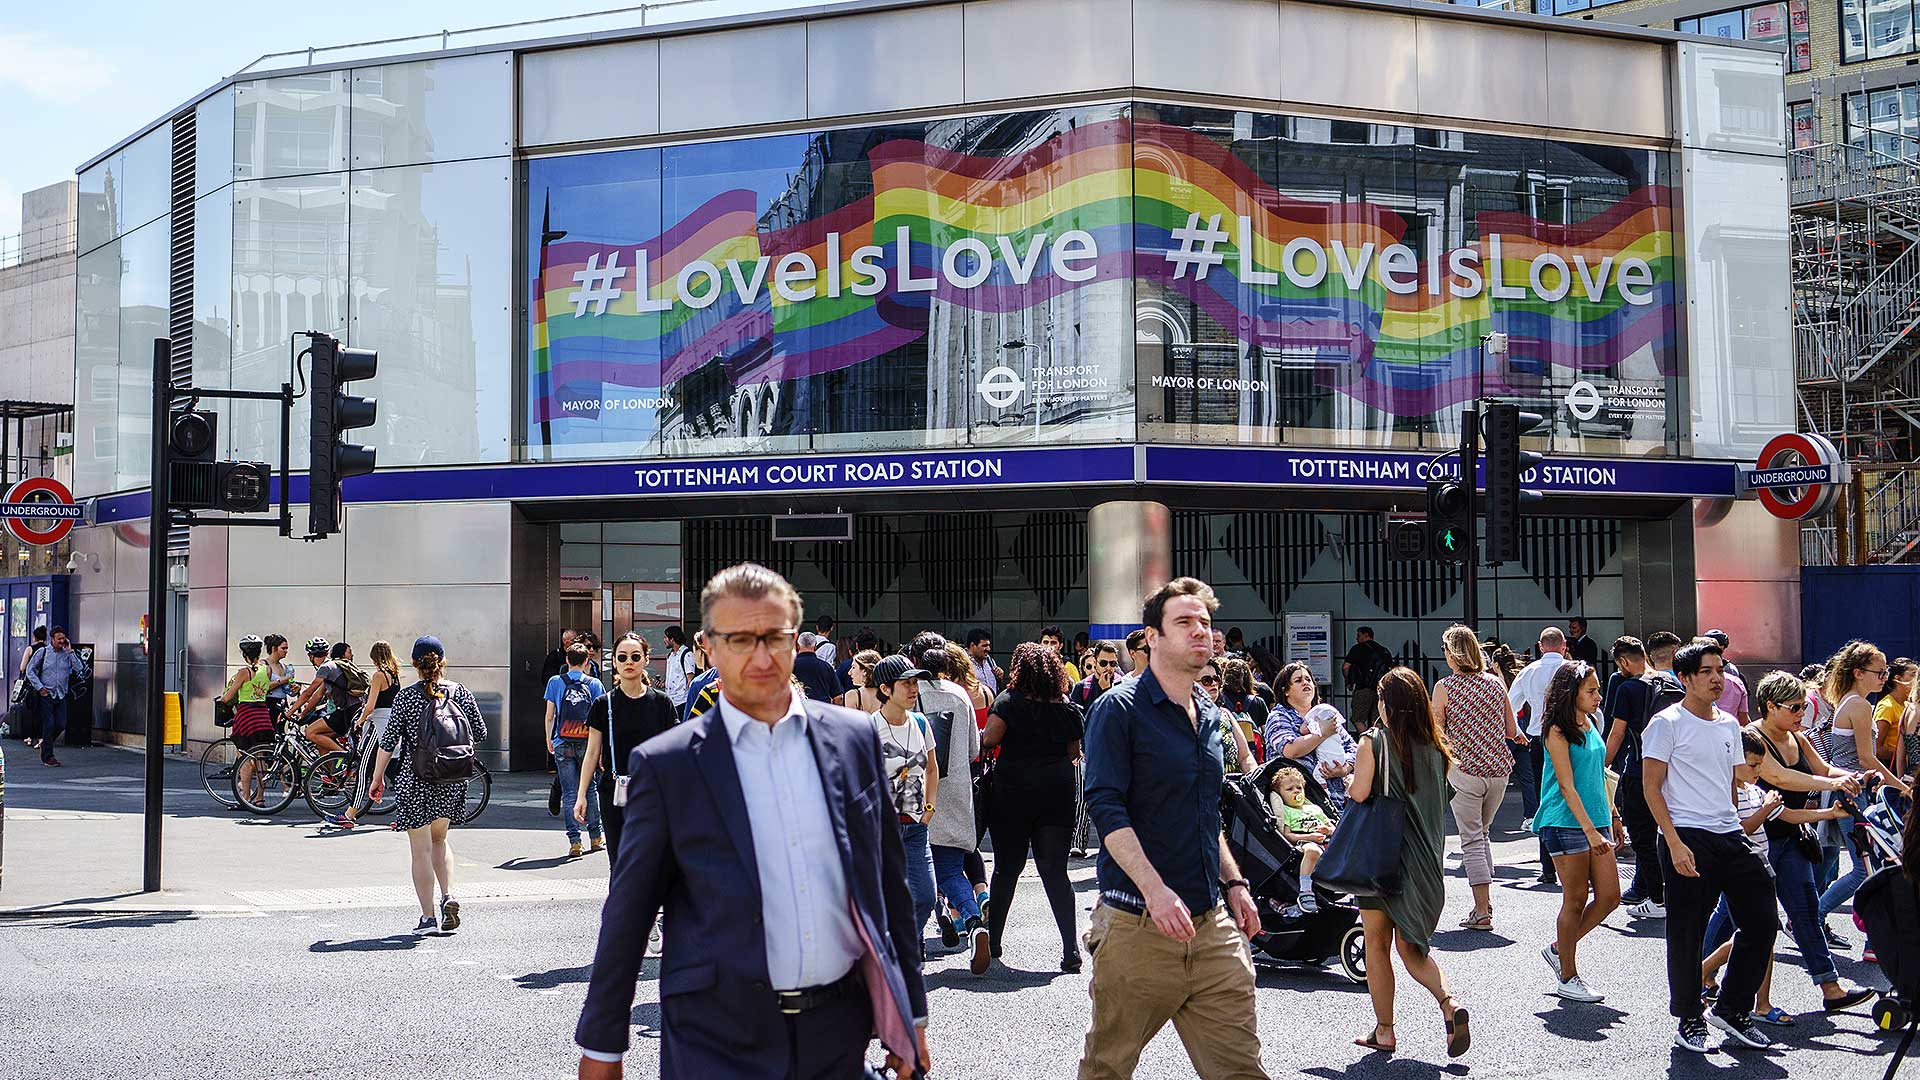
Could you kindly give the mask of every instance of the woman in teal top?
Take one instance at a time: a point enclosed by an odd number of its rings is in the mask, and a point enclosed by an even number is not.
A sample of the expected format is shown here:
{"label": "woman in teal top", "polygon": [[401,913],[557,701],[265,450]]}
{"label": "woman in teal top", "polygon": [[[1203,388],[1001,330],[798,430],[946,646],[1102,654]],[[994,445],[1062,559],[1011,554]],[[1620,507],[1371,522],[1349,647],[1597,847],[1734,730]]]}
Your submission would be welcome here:
{"label": "woman in teal top", "polygon": [[1577,973],[1576,945],[1619,905],[1620,887],[1616,858],[1607,835],[1612,823],[1605,773],[1606,747],[1597,722],[1602,697],[1595,670],[1586,662],[1570,661],[1554,672],[1544,707],[1544,749],[1552,769],[1542,776],[1540,804],[1533,823],[1554,863],[1562,888],[1562,904],[1557,921],[1557,941],[1542,949],[1542,956],[1555,975],[1557,996],[1576,1002],[1599,1002],[1603,996],[1590,990]]}

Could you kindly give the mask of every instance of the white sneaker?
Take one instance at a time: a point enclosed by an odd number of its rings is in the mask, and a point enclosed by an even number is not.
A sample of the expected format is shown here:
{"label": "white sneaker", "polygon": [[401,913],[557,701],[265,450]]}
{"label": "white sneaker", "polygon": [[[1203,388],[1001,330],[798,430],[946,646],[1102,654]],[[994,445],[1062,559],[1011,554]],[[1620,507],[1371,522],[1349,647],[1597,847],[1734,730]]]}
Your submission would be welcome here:
{"label": "white sneaker", "polygon": [[647,956],[660,956],[662,949],[662,933],[661,920],[656,919],[650,931],[647,947]]}
{"label": "white sneaker", "polygon": [[1627,909],[1630,916],[1635,918],[1664,920],[1668,915],[1665,906],[1651,899],[1647,899]]}
{"label": "white sneaker", "polygon": [[1556,945],[1550,944],[1542,948],[1540,954],[1543,960],[1549,967],[1556,981],[1560,982],[1561,970],[1561,965]]}
{"label": "white sneaker", "polygon": [[1533,832],[1533,817],[1528,816],[1523,819],[1521,832]]}
{"label": "white sneaker", "polygon": [[1578,975],[1570,979],[1559,982],[1554,993],[1559,997],[1566,1000],[1585,1003],[1596,1003],[1604,1000],[1604,996],[1591,990]]}

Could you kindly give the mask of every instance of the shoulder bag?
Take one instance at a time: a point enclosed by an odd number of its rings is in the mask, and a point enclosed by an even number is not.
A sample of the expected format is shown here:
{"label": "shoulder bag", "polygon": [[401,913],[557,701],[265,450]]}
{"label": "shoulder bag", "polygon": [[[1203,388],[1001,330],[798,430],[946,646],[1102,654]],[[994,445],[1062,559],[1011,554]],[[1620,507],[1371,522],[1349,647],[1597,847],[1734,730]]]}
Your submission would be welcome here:
{"label": "shoulder bag", "polygon": [[1369,744],[1379,767],[1379,788],[1364,802],[1349,800],[1315,872],[1315,881],[1333,891],[1358,896],[1383,897],[1397,895],[1402,887],[1401,853],[1406,811],[1404,800],[1389,793],[1388,782],[1390,751],[1370,740]]}

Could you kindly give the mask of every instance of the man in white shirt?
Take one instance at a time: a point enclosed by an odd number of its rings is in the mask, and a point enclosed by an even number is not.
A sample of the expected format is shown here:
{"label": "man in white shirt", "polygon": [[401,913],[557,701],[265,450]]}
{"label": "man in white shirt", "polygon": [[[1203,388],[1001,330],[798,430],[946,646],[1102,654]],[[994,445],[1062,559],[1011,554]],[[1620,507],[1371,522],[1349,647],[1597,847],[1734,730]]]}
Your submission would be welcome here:
{"label": "man in white shirt", "polygon": [[830,615],[821,615],[816,622],[816,635],[819,641],[814,651],[816,656],[830,666],[837,665],[838,660],[836,643],[833,632],[836,622]]}
{"label": "man in white shirt", "polygon": [[692,650],[688,647],[684,630],[679,624],[666,627],[663,635],[668,647],[666,659],[665,692],[677,708],[684,708],[695,663]]}
{"label": "man in white shirt", "polygon": [[[1533,818],[1539,806],[1544,752],[1542,729],[1547,691],[1559,666],[1565,662],[1565,636],[1559,628],[1550,626],[1541,631],[1538,641],[1538,659],[1525,667],[1515,678],[1509,690],[1509,699],[1526,737],[1527,745],[1525,752],[1516,754],[1516,780],[1520,784],[1524,811],[1523,831],[1531,831]],[[1553,864],[1541,840],[1540,845],[1540,883],[1550,885],[1558,883]]]}
{"label": "man in white shirt", "polygon": [[[1685,691],[1683,700],[1652,717],[1642,737],[1644,795],[1661,834],[1659,848],[1667,901],[1666,939],[1670,1013],[1679,1020],[1674,1046],[1694,1053],[1708,1053],[1708,1023],[1726,1033],[1721,1047],[1768,1047],[1772,1040],[1754,1026],[1750,1013],[1769,962],[1778,928],[1772,873],[1756,848],[1746,842],[1736,804],[1735,768],[1744,761],[1739,722],[1714,705],[1724,691],[1724,662],[1719,645],[1703,641],[1679,648],[1672,666]],[[1709,916],[1723,894],[1736,929],[1718,1000],[1710,1017],[1703,1020],[1704,1003],[1700,994],[1700,957]]]}

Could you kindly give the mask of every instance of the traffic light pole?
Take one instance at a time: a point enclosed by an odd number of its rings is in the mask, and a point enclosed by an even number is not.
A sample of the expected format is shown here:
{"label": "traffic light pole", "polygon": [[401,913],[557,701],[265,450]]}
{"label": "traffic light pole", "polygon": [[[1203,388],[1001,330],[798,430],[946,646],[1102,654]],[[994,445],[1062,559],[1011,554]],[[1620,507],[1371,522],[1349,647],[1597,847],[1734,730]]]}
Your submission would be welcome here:
{"label": "traffic light pole", "polygon": [[157,892],[161,889],[164,768],[165,665],[168,652],[167,549],[170,492],[169,445],[173,399],[170,339],[156,337],[153,348],[152,399],[152,473],[150,491],[148,608],[148,674],[145,733],[143,892]]}
{"label": "traffic light pole", "polygon": [[1478,494],[1477,465],[1479,434],[1478,399],[1463,409],[1459,458],[1462,482],[1465,490],[1464,529],[1465,533],[1464,558],[1462,563],[1463,623],[1480,636],[1477,580],[1479,557],[1478,528]]}

